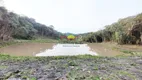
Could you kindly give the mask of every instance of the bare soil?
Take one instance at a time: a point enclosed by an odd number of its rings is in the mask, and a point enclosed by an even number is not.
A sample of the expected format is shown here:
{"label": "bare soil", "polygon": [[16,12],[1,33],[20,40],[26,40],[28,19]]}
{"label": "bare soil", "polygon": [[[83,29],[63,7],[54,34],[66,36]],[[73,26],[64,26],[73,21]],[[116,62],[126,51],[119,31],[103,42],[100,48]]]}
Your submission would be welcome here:
{"label": "bare soil", "polygon": [[9,57],[9,59],[5,60],[0,60],[0,80],[142,80],[142,57],[140,56],[119,57],[91,57],[83,56],[77,57],[73,56],[75,57],[47,57],[35,58],[17,59],[14,58],[14,60]]}

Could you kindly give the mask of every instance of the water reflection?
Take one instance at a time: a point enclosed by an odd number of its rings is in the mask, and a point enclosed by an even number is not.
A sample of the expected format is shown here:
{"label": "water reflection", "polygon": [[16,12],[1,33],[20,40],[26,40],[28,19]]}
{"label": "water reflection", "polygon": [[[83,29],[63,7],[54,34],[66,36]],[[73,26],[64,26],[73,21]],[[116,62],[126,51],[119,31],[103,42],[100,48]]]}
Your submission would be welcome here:
{"label": "water reflection", "polygon": [[88,54],[93,55],[97,55],[97,53],[92,51],[89,50],[91,50],[89,46],[86,44],[56,44],[58,45],[54,45],[53,48],[54,49],[48,49],[44,51],[37,54],[35,55],[38,56],[66,56],[79,55]]}

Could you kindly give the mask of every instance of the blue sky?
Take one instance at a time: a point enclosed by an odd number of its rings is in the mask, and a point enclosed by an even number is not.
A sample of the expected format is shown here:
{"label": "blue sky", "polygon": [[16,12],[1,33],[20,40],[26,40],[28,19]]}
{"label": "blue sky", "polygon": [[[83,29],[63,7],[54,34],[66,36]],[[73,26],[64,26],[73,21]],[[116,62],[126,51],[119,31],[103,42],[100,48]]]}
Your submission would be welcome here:
{"label": "blue sky", "polygon": [[21,15],[23,15],[34,18],[36,21],[47,25],[54,25],[54,28],[59,31],[62,32],[63,32],[82,33],[96,31],[103,28],[105,26],[117,21],[118,19],[126,17],[131,16],[138,14],[142,12],[142,0],[4,0],[4,4],[7,9]]}

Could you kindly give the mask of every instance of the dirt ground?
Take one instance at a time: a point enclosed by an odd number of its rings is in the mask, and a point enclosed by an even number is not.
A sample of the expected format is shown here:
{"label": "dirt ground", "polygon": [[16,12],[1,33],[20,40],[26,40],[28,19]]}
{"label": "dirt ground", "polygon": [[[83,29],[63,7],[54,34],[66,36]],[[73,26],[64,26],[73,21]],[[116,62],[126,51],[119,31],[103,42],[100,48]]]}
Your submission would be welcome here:
{"label": "dirt ground", "polygon": [[[60,57],[62,58],[56,57],[49,57],[35,58],[37,59],[30,58],[22,59],[22,60],[18,58],[14,58],[14,61],[10,56],[7,60],[3,59],[0,59],[0,80],[142,80],[142,57],[138,56],[122,57],[97,57],[91,56],[93,57],[85,56],[80,56],[76,57]],[[4,58],[5,57],[0,57],[0,58]]]}

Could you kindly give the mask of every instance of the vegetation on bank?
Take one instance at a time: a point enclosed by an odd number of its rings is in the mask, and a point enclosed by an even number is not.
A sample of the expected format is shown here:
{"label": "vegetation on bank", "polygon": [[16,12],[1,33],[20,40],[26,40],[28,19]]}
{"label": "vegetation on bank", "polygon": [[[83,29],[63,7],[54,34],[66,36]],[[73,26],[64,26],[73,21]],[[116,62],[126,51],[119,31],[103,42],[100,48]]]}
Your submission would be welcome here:
{"label": "vegetation on bank", "polygon": [[11,45],[16,44],[18,43],[14,41],[0,41],[0,48]]}
{"label": "vegetation on bank", "polygon": [[8,46],[15,44],[26,43],[60,43],[63,44],[61,43],[75,44],[82,44],[83,42],[83,41],[78,39],[74,40],[68,40],[64,39],[62,40],[60,39],[56,40],[58,39],[44,38],[41,38],[37,39],[28,40],[20,39],[15,39],[8,41],[0,41],[0,48]]}
{"label": "vegetation on bank", "polygon": [[18,39],[14,41],[19,42],[26,42],[39,43],[58,43],[60,41],[55,39],[46,38],[42,39],[44,38],[38,38],[40,39],[28,40],[20,40]]}
{"label": "vegetation on bank", "polygon": [[84,55],[72,56],[53,56],[39,57],[34,57],[26,56],[28,57],[22,56],[14,56],[6,55],[2,53],[0,53],[0,60],[16,60],[14,61],[22,60],[20,61],[27,60],[45,60],[43,59],[47,60],[51,60],[54,59],[54,60],[63,59],[69,59],[67,58],[74,59],[94,59],[105,58],[101,56],[97,56],[87,55],[88,54]]}
{"label": "vegetation on bank", "polygon": [[28,40],[19,39],[15,39],[8,41],[0,41],[0,48],[8,46],[15,44],[26,43],[59,43],[61,41],[54,39],[46,38],[42,39],[44,38],[38,38],[40,39]]}
{"label": "vegetation on bank", "polygon": [[98,32],[93,32],[84,34],[80,34],[83,36],[83,41],[94,43],[92,42],[103,42],[103,41],[105,42],[110,41],[117,42],[119,44],[141,44],[142,42],[142,13],[135,16],[131,16],[123,19],[121,19],[114,23],[110,25],[105,26],[105,29],[97,31]]}
{"label": "vegetation on bank", "polygon": [[0,41],[0,48],[4,47],[15,44],[26,43],[62,43],[75,44],[82,44],[83,42],[83,41],[78,39],[74,40],[70,40],[62,39],[64,40],[58,39],[59,40],[56,39],[44,38],[41,38],[37,39],[29,40],[19,39],[15,39],[8,41]]}
{"label": "vegetation on bank", "polygon": [[[69,58],[73,60],[76,59],[97,59],[106,58],[108,57],[98,56],[94,56],[86,54],[87,55],[83,55],[71,56],[47,56],[43,57],[45,56],[41,57],[37,57],[33,56],[35,57],[27,56],[13,56],[7,55],[3,53],[0,53],[0,60],[4,60],[7,61],[5,60],[19,61],[26,61],[24,60],[29,61],[27,60],[31,61],[36,60],[34,61],[38,60],[36,61],[40,60],[44,60],[42,61],[47,60],[47,61],[50,60],[55,60],[64,59],[68,59]],[[75,63],[69,62],[70,65],[71,63],[71,65]],[[127,55],[127,57],[128,57],[128,56]]]}
{"label": "vegetation on bank", "polygon": [[58,43],[63,43],[76,44],[81,44],[85,43],[81,40],[79,39],[71,40],[63,39],[58,41],[60,42]]}

